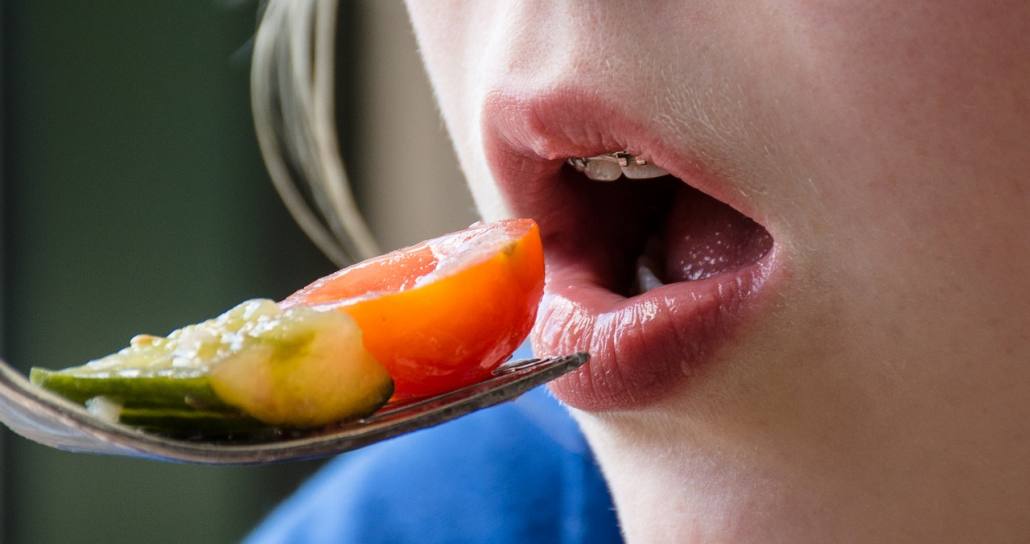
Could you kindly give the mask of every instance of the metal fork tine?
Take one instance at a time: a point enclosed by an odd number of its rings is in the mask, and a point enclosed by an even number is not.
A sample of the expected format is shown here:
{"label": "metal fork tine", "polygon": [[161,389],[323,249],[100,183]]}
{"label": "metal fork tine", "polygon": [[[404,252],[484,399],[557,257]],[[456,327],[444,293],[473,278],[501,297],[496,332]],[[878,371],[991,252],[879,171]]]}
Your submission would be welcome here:
{"label": "metal fork tine", "polygon": [[566,356],[510,362],[504,365],[489,379],[454,391],[407,404],[390,406],[363,420],[348,422],[314,430],[291,431],[277,438],[260,441],[199,441],[171,439],[95,418],[81,407],[33,385],[15,369],[0,360],[0,421],[17,433],[41,444],[68,451],[139,457],[158,460],[206,464],[257,464],[326,457],[417,430],[437,425],[477,410],[510,400],[533,388],[581,366],[589,357],[585,352]]}

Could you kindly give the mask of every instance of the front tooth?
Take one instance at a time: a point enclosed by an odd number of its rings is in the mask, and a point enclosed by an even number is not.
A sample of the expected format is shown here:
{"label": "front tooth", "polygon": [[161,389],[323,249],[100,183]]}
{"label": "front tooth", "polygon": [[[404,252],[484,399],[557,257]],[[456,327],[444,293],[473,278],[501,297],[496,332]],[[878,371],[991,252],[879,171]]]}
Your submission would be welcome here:
{"label": "front tooth", "polygon": [[637,262],[636,279],[637,293],[644,293],[665,285],[665,283],[659,279],[654,271],[654,267],[650,260],[644,257],[640,257]]}
{"label": "front tooth", "polygon": [[597,181],[616,181],[622,174],[622,169],[618,163],[612,161],[593,159],[587,160],[583,172],[588,178]]}
{"label": "front tooth", "polygon": [[640,165],[631,163],[631,164],[621,167],[621,171],[628,179],[650,179],[668,175],[668,172],[656,166],[649,164]]}

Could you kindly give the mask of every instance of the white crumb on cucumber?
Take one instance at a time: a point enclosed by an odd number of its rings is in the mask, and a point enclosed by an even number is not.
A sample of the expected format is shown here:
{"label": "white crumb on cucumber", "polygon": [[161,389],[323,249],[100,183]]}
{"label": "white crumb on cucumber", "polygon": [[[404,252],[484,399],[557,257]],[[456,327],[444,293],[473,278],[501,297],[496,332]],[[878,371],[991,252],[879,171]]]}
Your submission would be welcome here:
{"label": "white crumb on cucumber", "polygon": [[85,404],[86,410],[93,416],[99,419],[112,423],[118,423],[121,411],[123,407],[121,402],[106,396],[97,396],[87,400]]}

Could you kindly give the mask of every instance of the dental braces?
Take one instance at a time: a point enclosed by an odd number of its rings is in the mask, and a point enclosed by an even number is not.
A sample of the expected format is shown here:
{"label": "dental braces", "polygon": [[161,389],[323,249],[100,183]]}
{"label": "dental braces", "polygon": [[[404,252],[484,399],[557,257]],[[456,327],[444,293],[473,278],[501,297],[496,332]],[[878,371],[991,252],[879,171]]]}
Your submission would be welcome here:
{"label": "dental braces", "polygon": [[590,161],[598,161],[613,162],[617,164],[621,167],[625,167],[631,164],[638,166],[644,166],[649,163],[644,159],[633,155],[625,151],[619,151],[587,157],[573,157],[566,160],[569,164],[581,172],[585,171]]}
{"label": "dental braces", "polygon": [[618,151],[587,157],[573,157],[568,159],[568,163],[591,180],[608,182],[624,178],[634,180],[650,179],[664,176],[670,173],[650,163],[641,157],[633,155],[625,151]]}

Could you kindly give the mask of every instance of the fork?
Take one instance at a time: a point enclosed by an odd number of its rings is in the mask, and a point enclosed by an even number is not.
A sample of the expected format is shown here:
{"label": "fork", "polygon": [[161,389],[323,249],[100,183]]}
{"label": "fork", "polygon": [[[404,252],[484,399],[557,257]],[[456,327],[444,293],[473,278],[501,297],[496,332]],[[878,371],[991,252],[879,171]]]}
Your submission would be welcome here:
{"label": "fork", "polygon": [[315,429],[283,432],[260,440],[231,438],[204,441],[169,438],[94,417],[82,407],[32,384],[16,370],[0,360],[0,421],[25,438],[65,451],[127,456],[166,461],[218,465],[261,464],[326,457],[452,420],[472,412],[510,400],[533,388],[583,365],[590,357],[585,352],[565,356],[508,362],[497,369],[490,378],[449,392],[408,403],[389,405],[366,418]]}

